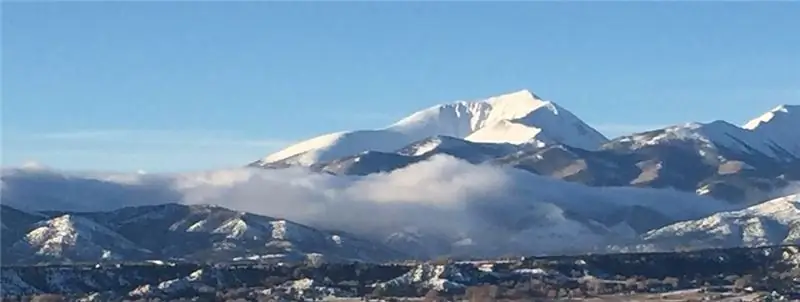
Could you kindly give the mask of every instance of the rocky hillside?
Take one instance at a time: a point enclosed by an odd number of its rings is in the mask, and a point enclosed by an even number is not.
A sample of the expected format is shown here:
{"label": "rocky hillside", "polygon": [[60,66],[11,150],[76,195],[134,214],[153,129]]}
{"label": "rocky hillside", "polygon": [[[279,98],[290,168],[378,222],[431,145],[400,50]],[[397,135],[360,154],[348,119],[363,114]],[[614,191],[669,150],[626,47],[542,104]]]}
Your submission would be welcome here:
{"label": "rocky hillside", "polygon": [[26,213],[2,204],[3,237],[2,248],[4,264],[25,263],[116,262],[152,259],[167,260],[230,261],[295,261],[321,257],[333,261],[380,261],[406,257],[380,244],[364,240],[348,234],[323,231],[289,221],[207,205],[188,206],[175,204],[166,204],[155,206],[130,207],[108,212],[60,212]]}

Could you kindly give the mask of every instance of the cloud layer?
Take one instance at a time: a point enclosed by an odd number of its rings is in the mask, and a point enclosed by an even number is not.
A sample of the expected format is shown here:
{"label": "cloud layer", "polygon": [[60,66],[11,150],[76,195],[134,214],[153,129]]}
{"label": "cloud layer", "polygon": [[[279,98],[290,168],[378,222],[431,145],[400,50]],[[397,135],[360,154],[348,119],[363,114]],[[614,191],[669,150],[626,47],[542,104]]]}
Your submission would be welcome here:
{"label": "cloud layer", "polygon": [[445,241],[447,245],[458,240],[475,248],[503,247],[513,241],[516,249],[541,249],[546,239],[548,248],[568,248],[578,239],[589,245],[608,236],[631,236],[620,229],[631,230],[621,213],[635,207],[644,207],[666,222],[696,218],[732,207],[723,202],[672,191],[631,188],[593,188],[534,175],[520,170],[486,165],[474,165],[446,156],[436,156],[429,160],[393,172],[361,176],[337,176],[310,172],[300,168],[277,170],[246,168],[175,174],[117,174],[82,172],[61,172],[43,169],[20,169],[3,171],[3,203],[33,210],[51,209],[74,210],[107,210],[125,206],[175,202],[189,204],[215,204],[234,209],[288,219],[318,227],[341,230],[379,240],[398,234],[419,236]]}

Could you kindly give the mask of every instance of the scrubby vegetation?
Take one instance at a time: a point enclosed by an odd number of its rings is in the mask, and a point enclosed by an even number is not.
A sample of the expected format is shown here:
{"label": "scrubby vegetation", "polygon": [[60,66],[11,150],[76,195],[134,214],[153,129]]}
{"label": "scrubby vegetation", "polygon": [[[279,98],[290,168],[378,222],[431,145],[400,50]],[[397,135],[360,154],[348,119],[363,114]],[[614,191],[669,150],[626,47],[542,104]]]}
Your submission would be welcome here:
{"label": "scrubby vegetation", "polygon": [[388,300],[395,298],[417,297],[427,301],[485,301],[582,298],[616,294],[658,293],[689,289],[702,289],[709,292],[775,292],[776,297],[795,297],[800,273],[797,246],[764,248],[715,250],[679,253],[585,255],[573,257],[537,257],[506,261],[457,262],[442,260],[427,264],[411,263],[406,264],[326,263],[224,265],[190,264],[156,265],[130,264],[107,266],[29,266],[3,267],[3,301],[74,301],[80,299],[99,301],[193,299],[203,301],[239,301],[312,300],[330,296]]}

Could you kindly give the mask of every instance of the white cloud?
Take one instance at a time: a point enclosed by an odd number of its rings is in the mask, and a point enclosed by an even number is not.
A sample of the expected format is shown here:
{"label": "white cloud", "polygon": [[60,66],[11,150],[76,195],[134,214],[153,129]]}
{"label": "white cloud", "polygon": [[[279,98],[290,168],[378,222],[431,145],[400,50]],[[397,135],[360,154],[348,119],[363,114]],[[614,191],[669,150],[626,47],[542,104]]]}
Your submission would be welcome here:
{"label": "white cloud", "polygon": [[[690,219],[728,208],[725,203],[674,191],[631,188],[593,188],[540,176],[514,169],[483,165],[474,165],[446,156],[436,156],[430,160],[388,173],[373,174],[368,176],[336,176],[310,172],[301,168],[270,170],[240,168],[176,174],[119,174],[107,173],[6,170],[3,177],[5,203],[43,209],[107,210],[122,206],[172,202],[192,204],[218,204],[229,208],[285,218],[319,227],[342,230],[372,238],[384,238],[392,233],[411,228],[453,240],[457,238],[470,238],[479,248],[506,247],[514,240],[515,248],[538,251],[589,245],[603,238],[599,233],[611,232],[600,226],[587,226],[582,219],[604,219],[628,206],[643,205],[674,219]],[[563,236],[556,240],[551,236]]]}

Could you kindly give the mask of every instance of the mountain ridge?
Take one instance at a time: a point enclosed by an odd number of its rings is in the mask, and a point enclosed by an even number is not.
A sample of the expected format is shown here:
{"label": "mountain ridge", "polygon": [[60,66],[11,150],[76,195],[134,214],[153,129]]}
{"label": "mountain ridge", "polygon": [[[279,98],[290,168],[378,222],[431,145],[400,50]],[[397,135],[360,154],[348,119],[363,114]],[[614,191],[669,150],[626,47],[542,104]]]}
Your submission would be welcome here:
{"label": "mountain ridge", "polygon": [[642,249],[674,249],[691,243],[699,248],[749,247],[786,244],[795,244],[800,242],[800,193],[780,197],[763,202],[741,210],[720,212],[700,219],[679,222],[650,231],[642,235],[643,242]]}
{"label": "mountain ridge", "polygon": [[343,131],[321,135],[289,146],[267,156],[259,161],[262,165],[285,161],[291,164],[308,166],[313,164],[332,160],[338,157],[350,156],[365,151],[391,152],[411,143],[433,136],[449,136],[476,142],[506,143],[519,144],[529,143],[538,144],[561,142],[589,149],[595,148],[608,140],[604,135],[589,126],[565,109],[552,102],[543,100],[528,90],[523,90],[474,101],[460,101],[433,106],[416,112],[383,129],[369,130]]}
{"label": "mountain ridge", "polygon": [[[254,162],[249,165],[264,168],[309,167],[314,171],[345,175],[363,175],[393,171],[424,160],[437,154],[446,154],[469,162],[508,165],[534,173],[596,186],[670,187],[740,203],[752,203],[771,197],[770,192],[787,185],[787,181],[800,181],[800,146],[800,137],[793,129],[800,129],[799,105],[780,105],[741,126],[722,120],[703,123],[691,122],[607,139],[571,113],[552,102],[544,100],[527,90],[523,90],[477,101],[462,101],[433,106],[410,115],[387,128],[391,134],[374,133],[367,136],[380,139],[369,139],[359,131],[341,132],[335,135],[360,136],[359,140],[340,140],[319,150],[313,149],[281,160],[269,161],[270,157]],[[387,146],[383,138],[400,137]],[[299,144],[303,145],[325,137],[321,136]],[[295,149],[296,144],[274,154]],[[588,133],[585,140],[574,139]],[[328,150],[340,151],[338,156]],[[313,155],[320,152],[325,156]],[[545,124],[549,127],[536,127]]]}
{"label": "mountain ridge", "polygon": [[[335,260],[379,261],[402,257],[401,253],[347,233],[323,231],[290,221],[250,213],[234,211],[219,206],[203,205],[162,204],[161,205],[126,207],[117,210],[102,212],[45,212],[44,217],[32,224],[22,223],[10,227],[17,236],[4,238],[2,247],[4,263],[114,261],[156,259],[160,260],[181,259],[211,259],[231,261],[236,258],[249,259],[268,259],[295,261],[317,254]],[[18,214],[15,208],[1,204],[4,214]],[[3,215],[3,221],[10,217]]]}

